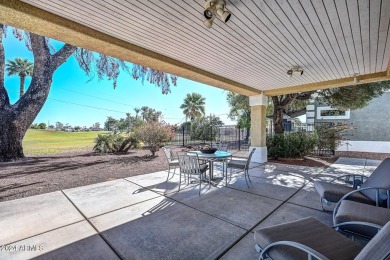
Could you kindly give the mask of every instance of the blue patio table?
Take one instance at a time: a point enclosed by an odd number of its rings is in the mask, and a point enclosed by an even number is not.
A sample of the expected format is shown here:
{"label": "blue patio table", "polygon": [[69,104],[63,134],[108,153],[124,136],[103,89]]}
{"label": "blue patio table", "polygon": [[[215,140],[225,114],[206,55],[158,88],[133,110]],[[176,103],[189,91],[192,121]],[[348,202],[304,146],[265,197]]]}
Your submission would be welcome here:
{"label": "blue patio table", "polygon": [[[211,154],[201,153],[203,152],[197,151],[192,151],[188,153],[195,153],[197,154],[199,159],[201,160],[208,161],[209,165],[211,180],[214,180],[218,178],[214,178],[213,173],[213,163],[216,161],[222,161],[223,165],[223,175],[225,175],[225,163],[227,159],[232,157],[232,154],[228,152],[220,151],[216,151],[215,153]],[[227,176],[225,176],[226,178],[227,181]]]}

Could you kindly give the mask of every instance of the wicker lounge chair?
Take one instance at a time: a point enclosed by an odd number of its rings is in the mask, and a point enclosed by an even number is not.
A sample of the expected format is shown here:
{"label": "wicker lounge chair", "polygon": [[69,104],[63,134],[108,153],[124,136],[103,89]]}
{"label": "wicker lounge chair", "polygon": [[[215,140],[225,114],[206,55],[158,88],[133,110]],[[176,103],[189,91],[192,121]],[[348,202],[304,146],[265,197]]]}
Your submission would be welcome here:
{"label": "wicker lounge chair", "polygon": [[[345,195],[353,191],[357,188],[378,187],[384,190],[379,190],[379,195],[374,189],[361,190],[361,191],[352,193],[347,199],[367,204],[378,205],[385,205],[387,202],[387,195],[385,191],[390,189],[390,158],[387,158],[381,163],[369,177],[361,175],[345,175],[338,177],[331,182],[318,181],[314,181],[315,190],[319,193],[322,209],[325,211],[323,204],[324,201],[329,205],[336,203]],[[336,180],[344,179],[345,182],[352,185],[352,187],[347,185],[332,183]]]}

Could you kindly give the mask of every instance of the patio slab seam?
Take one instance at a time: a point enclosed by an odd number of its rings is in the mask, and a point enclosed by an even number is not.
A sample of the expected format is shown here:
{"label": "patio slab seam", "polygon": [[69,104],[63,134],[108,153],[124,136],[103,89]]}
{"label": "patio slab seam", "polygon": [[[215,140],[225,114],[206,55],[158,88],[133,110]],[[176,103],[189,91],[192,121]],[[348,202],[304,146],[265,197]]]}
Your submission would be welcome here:
{"label": "patio slab seam", "polygon": [[20,242],[24,240],[32,238],[40,235],[54,231],[59,229],[73,225],[85,221],[85,219],[84,219],[74,222],[58,227],[42,232],[20,239],[7,243],[5,246]]}
{"label": "patio slab seam", "polygon": [[[285,200],[279,200],[283,202],[282,203],[269,213],[257,223],[249,230],[238,239],[234,242],[223,252],[216,258],[219,259],[220,259],[228,252],[237,244],[246,236],[251,233],[254,233],[253,230],[264,221],[280,208],[287,203],[288,200],[290,199],[297,193],[307,185],[304,185],[301,187],[291,195]],[[260,194],[259,196],[261,196]]]}
{"label": "patio slab seam", "polygon": [[99,231],[91,222],[82,212],[64,192],[61,189],[61,191],[64,195],[69,201],[76,209],[84,218],[91,226],[101,238],[108,246],[118,257],[118,258],[123,260],[124,258],[120,254],[120,253],[116,251],[114,247],[104,238]]}
{"label": "patio slab seam", "polygon": [[[220,218],[211,214],[196,208],[186,204],[178,200],[167,196],[168,195],[178,191],[174,191],[168,194],[160,194],[157,192],[151,189],[141,186],[143,188],[145,188],[170,200],[172,200],[182,205],[198,211],[203,213],[214,218],[218,219],[227,223],[235,226],[244,230],[249,230],[228,221]],[[195,187],[196,186],[191,186],[193,187],[187,187],[183,189],[181,189],[181,191],[184,190]],[[135,204],[124,207],[121,208],[125,208],[130,207],[134,205],[136,205]],[[120,209],[114,209],[116,210],[112,210],[111,212],[118,210]],[[99,215],[102,215],[108,213],[108,212],[104,213]],[[132,183],[134,183],[129,180],[126,180]],[[139,184],[136,185],[140,186]],[[282,200],[277,200],[280,201]],[[226,188],[228,188],[227,186]],[[240,191],[239,189],[238,191]],[[256,195],[258,195],[257,193]],[[260,194],[259,196],[261,196]],[[146,199],[145,201],[147,201]],[[137,204],[139,204],[138,202]]]}

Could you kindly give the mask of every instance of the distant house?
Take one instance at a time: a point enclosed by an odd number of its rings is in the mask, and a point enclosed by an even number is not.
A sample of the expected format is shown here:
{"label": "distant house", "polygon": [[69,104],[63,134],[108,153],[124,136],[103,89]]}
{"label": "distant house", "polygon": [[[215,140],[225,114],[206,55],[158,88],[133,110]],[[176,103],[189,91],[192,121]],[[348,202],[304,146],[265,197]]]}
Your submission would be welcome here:
{"label": "distant house", "polygon": [[390,92],[385,92],[382,96],[372,100],[369,105],[361,109],[342,111],[323,104],[315,103],[309,104],[306,109],[306,124],[307,122],[308,131],[315,129],[312,126],[316,124],[329,122],[333,123],[342,122],[349,123],[354,128],[345,134],[346,141],[337,151],[375,152],[380,153],[390,153]]}

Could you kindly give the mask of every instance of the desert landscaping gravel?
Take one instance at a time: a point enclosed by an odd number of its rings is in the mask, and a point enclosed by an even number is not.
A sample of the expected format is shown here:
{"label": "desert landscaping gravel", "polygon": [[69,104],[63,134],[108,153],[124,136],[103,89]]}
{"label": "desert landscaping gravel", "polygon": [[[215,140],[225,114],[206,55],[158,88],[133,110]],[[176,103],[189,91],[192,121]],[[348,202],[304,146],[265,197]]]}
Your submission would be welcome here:
{"label": "desert landscaping gravel", "polygon": [[16,162],[0,163],[0,201],[5,201],[70,188],[91,184],[137,175],[165,170],[167,166],[165,157],[161,149],[156,155],[156,157],[151,157],[149,150],[136,150],[123,155],[119,155],[107,154],[97,155],[88,151],[74,151],[56,155],[28,157],[22,160]]}

